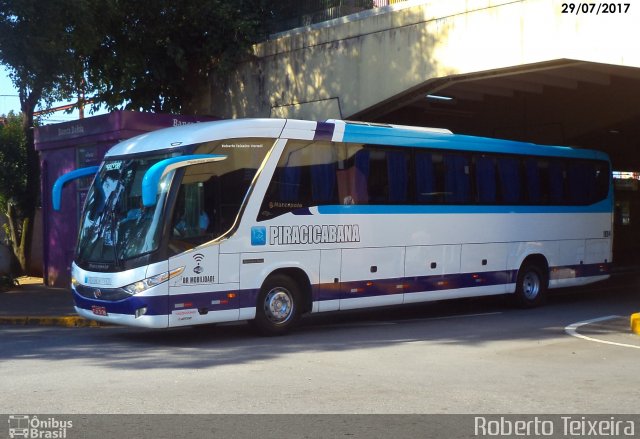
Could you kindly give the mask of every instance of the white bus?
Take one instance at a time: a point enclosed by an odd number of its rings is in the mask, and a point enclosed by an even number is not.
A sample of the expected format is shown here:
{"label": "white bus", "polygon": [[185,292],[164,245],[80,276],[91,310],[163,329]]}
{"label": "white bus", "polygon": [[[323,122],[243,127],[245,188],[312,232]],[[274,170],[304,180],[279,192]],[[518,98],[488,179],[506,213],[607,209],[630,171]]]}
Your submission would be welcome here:
{"label": "white bus", "polygon": [[602,152],[458,135],[446,130],[328,120],[324,122],[270,119],[250,119],[209,122],[158,130],[116,144],[99,167],[78,170],[59,178],[53,190],[54,208],[59,206],[64,184],[80,176],[96,174],[84,206],[72,272],[72,287],[77,312],[83,317],[109,323],[158,328],[250,319],[263,333],[280,334],[292,328],[304,313],[311,313],[510,293],[524,306],[536,306],[543,301],[547,288],[584,284],[608,278],[612,258],[612,190],[609,158]]}

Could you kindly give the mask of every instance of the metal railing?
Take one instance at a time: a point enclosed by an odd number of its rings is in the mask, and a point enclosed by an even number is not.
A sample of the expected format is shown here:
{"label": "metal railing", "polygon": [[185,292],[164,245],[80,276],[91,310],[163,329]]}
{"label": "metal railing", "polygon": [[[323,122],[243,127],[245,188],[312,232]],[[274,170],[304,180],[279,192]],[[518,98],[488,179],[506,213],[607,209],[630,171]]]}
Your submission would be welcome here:
{"label": "metal railing", "polygon": [[269,25],[269,33],[273,34],[338,18],[363,11],[395,4],[403,2],[408,0],[298,0],[292,5],[288,5],[280,11],[274,11],[274,16]]}

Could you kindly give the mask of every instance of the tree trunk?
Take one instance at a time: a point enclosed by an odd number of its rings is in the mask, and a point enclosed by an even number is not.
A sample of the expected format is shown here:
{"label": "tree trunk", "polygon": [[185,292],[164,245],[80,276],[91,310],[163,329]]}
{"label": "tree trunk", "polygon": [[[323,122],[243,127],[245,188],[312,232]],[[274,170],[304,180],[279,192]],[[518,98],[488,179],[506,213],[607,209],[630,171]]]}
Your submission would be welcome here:
{"label": "tree trunk", "polygon": [[31,235],[30,227],[29,226],[30,222],[29,218],[24,218],[22,221],[22,228],[18,227],[20,220],[16,211],[15,205],[13,203],[9,203],[7,207],[7,216],[9,229],[9,233],[13,252],[19,265],[19,274],[26,274],[28,267],[27,237]]}

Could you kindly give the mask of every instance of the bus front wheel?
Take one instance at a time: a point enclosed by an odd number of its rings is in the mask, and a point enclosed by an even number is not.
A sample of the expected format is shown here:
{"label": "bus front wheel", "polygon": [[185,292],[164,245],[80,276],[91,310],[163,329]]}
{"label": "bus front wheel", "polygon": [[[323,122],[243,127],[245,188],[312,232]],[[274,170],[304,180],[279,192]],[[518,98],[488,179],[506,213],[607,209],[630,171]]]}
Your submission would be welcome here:
{"label": "bus front wheel", "polygon": [[275,274],[266,280],[261,289],[258,298],[255,318],[252,322],[255,328],[264,335],[281,335],[289,331],[298,323],[300,316],[300,289],[296,282],[288,276],[281,274]]}
{"label": "bus front wheel", "polygon": [[521,307],[526,308],[530,308],[538,306],[544,303],[546,297],[547,283],[547,277],[544,271],[537,264],[524,264],[518,272],[515,296],[516,303]]}

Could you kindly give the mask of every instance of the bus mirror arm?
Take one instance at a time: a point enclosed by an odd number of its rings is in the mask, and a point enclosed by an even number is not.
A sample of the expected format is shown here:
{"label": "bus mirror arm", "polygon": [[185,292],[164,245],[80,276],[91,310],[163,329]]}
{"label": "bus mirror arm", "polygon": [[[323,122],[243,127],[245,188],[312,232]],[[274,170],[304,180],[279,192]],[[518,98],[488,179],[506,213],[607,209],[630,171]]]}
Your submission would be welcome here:
{"label": "bus mirror arm", "polygon": [[99,168],[98,166],[92,166],[75,170],[62,175],[55,182],[53,186],[52,193],[52,205],[54,211],[59,211],[61,207],[61,203],[62,191],[65,185],[70,182],[77,179],[84,177],[90,176],[96,174]]}
{"label": "bus mirror arm", "polygon": [[158,186],[163,177],[169,172],[178,168],[223,160],[227,158],[227,155],[207,154],[196,154],[169,158],[161,161],[155,164],[148,169],[144,175],[142,182],[142,202],[144,207],[150,207],[155,205]]}

